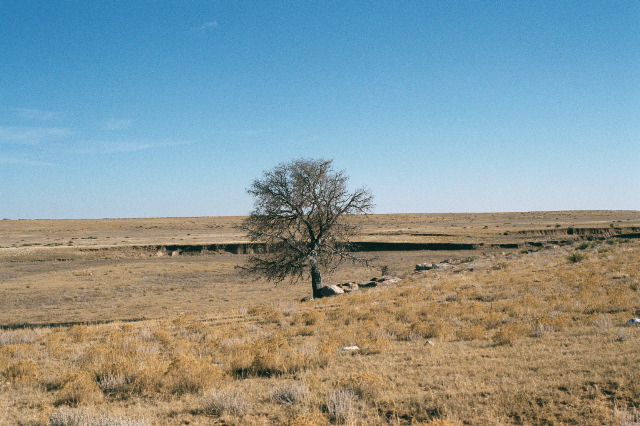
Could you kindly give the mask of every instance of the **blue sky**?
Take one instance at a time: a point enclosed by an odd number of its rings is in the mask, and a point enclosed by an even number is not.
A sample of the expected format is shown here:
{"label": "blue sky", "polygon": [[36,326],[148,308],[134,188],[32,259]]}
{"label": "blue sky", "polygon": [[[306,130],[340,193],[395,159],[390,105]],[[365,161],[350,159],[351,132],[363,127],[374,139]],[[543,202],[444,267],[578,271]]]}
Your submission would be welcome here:
{"label": "blue sky", "polygon": [[473,212],[585,209],[640,209],[640,2],[634,1],[397,1],[294,1],[284,2],[220,1],[11,0],[0,2],[0,218],[81,218],[238,215],[248,214],[253,202],[245,190],[264,171],[295,158],[330,158],[351,177],[352,187],[368,186],[376,197],[376,213],[417,212]]}

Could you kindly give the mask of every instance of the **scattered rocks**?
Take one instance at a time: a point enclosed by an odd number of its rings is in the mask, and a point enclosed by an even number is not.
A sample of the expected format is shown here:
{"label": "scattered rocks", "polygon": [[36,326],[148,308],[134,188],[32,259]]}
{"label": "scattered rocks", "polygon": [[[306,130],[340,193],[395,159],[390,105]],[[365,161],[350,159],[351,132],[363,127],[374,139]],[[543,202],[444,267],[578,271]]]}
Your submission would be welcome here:
{"label": "scattered rocks", "polygon": [[448,260],[446,260],[440,263],[424,263],[418,264],[414,267],[416,272],[425,271],[436,269],[440,269],[448,267],[452,267],[452,265],[450,265]]}
{"label": "scattered rocks", "polygon": [[357,291],[359,288],[357,283],[353,282],[349,282],[347,283],[339,284],[338,287],[339,287],[346,293],[351,293],[349,292]]}
{"label": "scattered rocks", "polygon": [[619,273],[621,274],[616,274],[611,278],[616,279],[625,279],[630,278],[630,275],[625,273]]}
{"label": "scattered rocks", "polygon": [[321,288],[320,292],[323,297],[328,297],[337,295],[345,293],[345,291],[340,287],[336,285],[328,285]]}
{"label": "scattered rocks", "polygon": [[369,281],[357,284],[361,288],[371,288],[376,287],[381,284],[390,285],[395,284],[401,281],[401,278],[397,277],[392,277],[387,276],[383,277],[372,277]]}
{"label": "scattered rocks", "polygon": [[397,277],[384,277],[376,280],[372,279],[372,281],[373,281],[387,285],[390,285],[395,284],[401,281],[401,279]]}
{"label": "scattered rocks", "polygon": [[420,264],[417,264],[415,267],[415,271],[424,271],[433,269],[434,265],[430,263],[424,263]]}
{"label": "scattered rocks", "polygon": [[[386,276],[384,277],[374,277],[369,281],[361,283],[349,282],[336,285],[328,285],[321,288],[320,293],[322,297],[329,297],[352,292],[357,291],[361,288],[372,288],[377,287],[381,284],[386,285],[390,285],[395,284],[401,281],[402,278]],[[313,299],[312,295],[302,298],[300,302],[307,302]]]}

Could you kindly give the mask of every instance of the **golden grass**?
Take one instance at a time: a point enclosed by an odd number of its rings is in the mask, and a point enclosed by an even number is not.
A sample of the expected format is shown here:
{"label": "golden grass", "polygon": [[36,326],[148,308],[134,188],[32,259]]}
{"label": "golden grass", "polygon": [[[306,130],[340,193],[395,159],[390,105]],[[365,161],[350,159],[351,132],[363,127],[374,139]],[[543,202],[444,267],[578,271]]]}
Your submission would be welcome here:
{"label": "golden grass", "polygon": [[[557,248],[535,252],[486,256],[452,269],[408,274],[400,284],[302,304],[259,305],[206,320],[185,316],[137,322],[0,331],[0,424],[9,424],[185,424],[530,424],[634,424],[640,404],[640,328],[624,325],[629,318],[640,315],[640,243],[616,242],[582,249],[589,256],[577,264],[566,259],[575,248]],[[342,347],[358,345],[361,351],[343,353]]]}
{"label": "golden grass", "polygon": [[[58,425],[303,424],[634,424],[640,421],[639,327],[625,326],[627,319],[640,316],[640,243],[613,239],[538,250],[485,249],[472,252],[382,252],[375,268],[345,265],[328,282],[366,281],[385,265],[405,278],[400,284],[357,291],[348,295],[303,303],[296,302],[309,292],[307,284],[273,286],[241,277],[234,267],[244,256],[221,253],[159,258],[127,248],[127,244],[147,244],[152,233],[158,242],[202,242],[211,238],[236,239],[230,227],[238,218],[225,218],[210,223],[210,218],[98,221],[3,221],[1,236],[15,248],[0,249],[0,324],[80,322],[105,319],[109,323],[45,326],[0,330],[0,424]],[[449,241],[515,241],[503,232],[573,226],[622,226],[639,224],[637,212],[549,212],[537,214],[463,215],[388,215],[364,227],[363,240],[429,241],[438,238],[419,234],[448,234]],[[443,261],[452,259],[452,268],[411,273],[415,263]],[[72,241],[77,247],[44,246],[61,240]],[[80,251],[112,242],[108,250]],[[149,319],[135,322],[116,321],[143,317]],[[356,344],[358,351],[340,350]]]}
{"label": "golden grass", "polygon": [[[160,319],[184,314],[199,319],[227,318],[230,311],[235,310],[242,315],[255,306],[255,315],[263,316],[259,310],[265,306],[295,303],[310,292],[309,286],[272,285],[242,276],[236,266],[244,262],[246,256],[220,252],[157,257],[156,245],[226,243],[244,239],[235,227],[242,217],[219,217],[215,218],[177,218],[31,221],[0,221],[0,325],[93,322],[119,320]],[[480,259],[521,250],[496,247],[495,244],[525,244],[529,242],[546,245],[548,240],[578,240],[579,236],[566,234],[570,228],[620,229],[640,226],[640,212],[590,212],[548,212],[480,214],[423,214],[377,215],[350,218],[363,226],[356,240],[386,242],[450,242],[482,244],[478,250],[454,251],[379,252],[365,253],[368,257],[378,256],[371,267],[346,264],[325,281],[330,284],[353,281],[366,281],[387,268],[391,274],[405,275],[418,263],[436,263],[448,259]],[[580,241],[577,253],[582,255],[597,242]],[[276,309],[269,320],[279,322],[281,313]],[[441,297],[456,298],[456,292]],[[530,245],[522,251],[539,249]],[[500,268],[502,258],[493,264]],[[301,332],[313,333],[312,328]]]}
{"label": "golden grass", "polygon": [[[226,217],[158,218],[82,220],[0,220],[0,248],[21,248],[25,251],[44,249],[51,251],[64,248],[127,247],[134,245],[153,245],[226,243],[246,240],[245,236],[236,227],[245,218],[238,216]],[[350,219],[362,227],[358,240],[366,241],[449,242],[469,241],[469,235],[473,235],[475,241],[482,242],[489,237],[492,242],[497,242],[496,238],[506,241],[513,241],[518,231],[536,231],[565,230],[569,227],[615,227],[640,226],[640,215],[638,211],[552,211],[548,212],[413,214],[400,214],[357,216]]]}

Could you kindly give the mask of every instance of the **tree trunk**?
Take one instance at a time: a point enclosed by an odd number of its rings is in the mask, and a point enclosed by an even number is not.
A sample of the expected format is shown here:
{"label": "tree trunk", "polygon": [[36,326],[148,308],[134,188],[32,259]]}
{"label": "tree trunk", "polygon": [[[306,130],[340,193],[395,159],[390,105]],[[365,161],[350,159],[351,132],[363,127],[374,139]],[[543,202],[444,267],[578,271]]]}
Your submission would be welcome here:
{"label": "tree trunk", "polygon": [[309,258],[310,272],[312,283],[313,298],[321,298],[322,296],[320,291],[322,287],[322,278],[320,268],[319,268],[316,256],[314,252]]}

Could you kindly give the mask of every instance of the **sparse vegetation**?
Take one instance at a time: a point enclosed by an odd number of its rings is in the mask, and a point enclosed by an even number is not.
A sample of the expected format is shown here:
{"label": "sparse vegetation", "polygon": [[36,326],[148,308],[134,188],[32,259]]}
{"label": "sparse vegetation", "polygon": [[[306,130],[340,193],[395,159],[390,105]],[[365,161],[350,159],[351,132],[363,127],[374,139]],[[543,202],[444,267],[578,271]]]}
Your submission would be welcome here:
{"label": "sparse vegetation", "polygon": [[584,261],[587,257],[587,255],[583,253],[577,252],[573,252],[567,256],[567,260],[571,263],[578,263]]}
{"label": "sparse vegetation", "polygon": [[[640,241],[619,241],[611,245],[590,246],[575,252],[588,255],[588,261],[569,263],[565,246],[523,254],[518,250],[469,254],[436,253],[435,263],[449,257],[448,267],[413,274],[415,259],[407,252],[380,254],[393,270],[404,271],[402,283],[300,304],[289,285],[269,290],[249,282],[226,287],[226,293],[203,296],[203,306],[216,306],[215,315],[166,314],[159,318],[130,322],[114,321],[115,311],[101,310],[101,315],[112,315],[108,323],[43,326],[0,330],[0,424],[60,425],[277,424],[631,424],[638,419],[640,373],[637,369],[640,327],[625,325],[629,318],[639,316]],[[215,254],[190,257],[63,261],[67,257],[55,251],[50,270],[34,274],[48,262],[5,262],[2,289],[18,296],[1,301],[8,310],[20,302],[29,315],[37,309],[28,303],[36,292],[45,293],[66,309],[85,309],[80,300],[98,291],[112,304],[135,292],[163,293],[160,303],[194,306],[200,282],[221,276],[234,278],[230,255]],[[54,292],[47,293],[44,280],[61,279]],[[149,272],[151,267],[166,280],[172,284],[162,286]],[[371,275],[370,270],[348,269],[338,273]],[[29,272],[27,289],[20,279],[20,267]],[[5,250],[60,250],[55,247]],[[342,352],[346,346],[358,346],[360,351]],[[464,257],[476,257],[466,264],[458,261]],[[171,286],[186,293],[183,300]],[[59,315],[51,308],[50,319]]]}
{"label": "sparse vegetation", "polygon": [[266,248],[265,252],[251,256],[244,267],[245,271],[264,277],[270,281],[280,282],[289,277],[295,281],[308,275],[311,280],[313,299],[322,297],[322,274],[335,269],[344,259],[365,260],[350,253],[350,240],[356,229],[353,222],[347,222],[347,216],[366,214],[373,208],[373,196],[364,187],[350,192],[347,188],[348,178],[345,173],[334,169],[331,160],[317,160],[299,159],[276,166],[273,170],[265,172],[262,180],[255,180],[248,191],[254,198],[254,209],[241,227],[252,241],[264,243]]}

